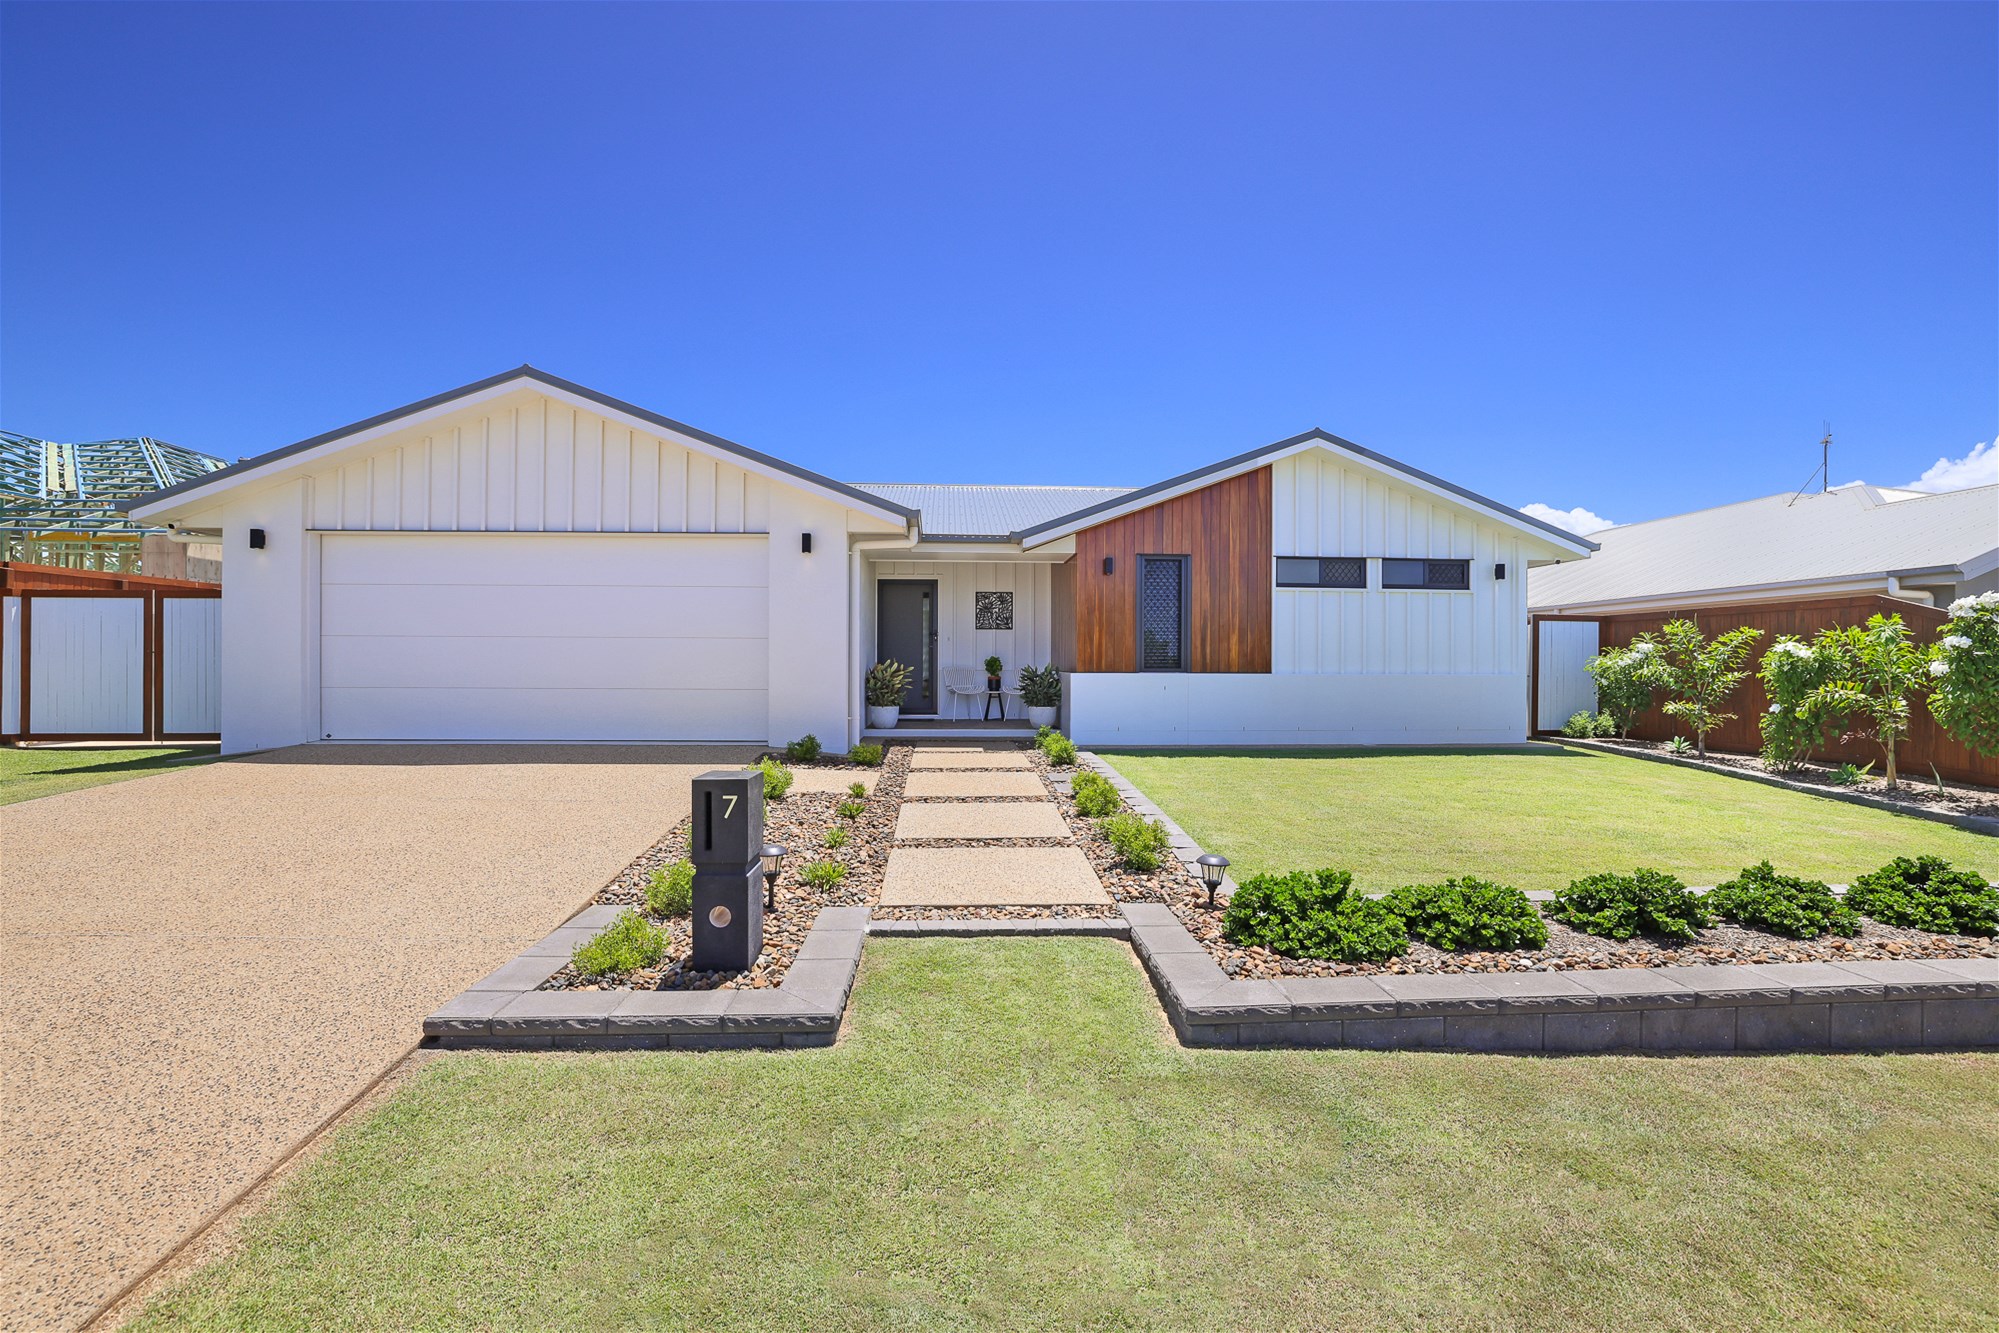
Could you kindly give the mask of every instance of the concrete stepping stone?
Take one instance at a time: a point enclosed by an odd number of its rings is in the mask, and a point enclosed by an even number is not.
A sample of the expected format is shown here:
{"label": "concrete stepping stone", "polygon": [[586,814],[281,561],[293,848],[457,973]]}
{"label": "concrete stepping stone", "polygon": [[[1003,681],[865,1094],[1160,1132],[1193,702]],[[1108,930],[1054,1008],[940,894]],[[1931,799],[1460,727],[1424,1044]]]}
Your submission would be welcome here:
{"label": "concrete stepping stone", "polygon": [[883,906],[1033,906],[1110,903],[1111,899],[1098,880],[1082,850],[1074,847],[1040,848],[998,847],[982,848],[931,848],[897,847],[891,851],[880,896]]}
{"label": "concrete stepping stone", "polygon": [[1068,829],[1059,811],[1052,804],[1015,802],[995,803],[950,802],[946,803],[905,803],[899,810],[895,833],[898,841],[926,839],[1001,839],[1032,838],[1069,839]]}
{"label": "concrete stepping stone", "polygon": [[794,768],[794,781],[791,791],[801,793],[846,793],[854,781],[861,781],[869,792],[873,791],[880,776],[878,769],[865,771]]}
{"label": "concrete stepping stone", "polygon": [[970,770],[1029,769],[1031,765],[1025,755],[1018,751],[978,751],[926,752],[919,751],[911,757],[911,770]]}
{"label": "concrete stepping stone", "polygon": [[907,777],[904,794],[906,799],[1004,797],[1047,797],[1047,790],[1034,772],[1003,771],[912,771]]}

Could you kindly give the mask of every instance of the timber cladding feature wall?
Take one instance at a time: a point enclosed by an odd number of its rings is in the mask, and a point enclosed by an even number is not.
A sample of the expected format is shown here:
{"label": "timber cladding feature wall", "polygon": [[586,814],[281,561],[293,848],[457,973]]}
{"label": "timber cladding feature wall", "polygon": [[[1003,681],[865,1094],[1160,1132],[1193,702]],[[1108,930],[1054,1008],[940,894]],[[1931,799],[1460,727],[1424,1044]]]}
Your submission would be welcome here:
{"label": "timber cladding feature wall", "polygon": [[[1138,670],[1136,622],[1138,555],[1188,555],[1188,668],[1195,673],[1268,673],[1271,669],[1271,469],[1264,467],[1081,531],[1077,534],[1074,585],[1076,671],[1124,674]],[[1106,556],[1114,561],[1111,575],[1101,572]]]}

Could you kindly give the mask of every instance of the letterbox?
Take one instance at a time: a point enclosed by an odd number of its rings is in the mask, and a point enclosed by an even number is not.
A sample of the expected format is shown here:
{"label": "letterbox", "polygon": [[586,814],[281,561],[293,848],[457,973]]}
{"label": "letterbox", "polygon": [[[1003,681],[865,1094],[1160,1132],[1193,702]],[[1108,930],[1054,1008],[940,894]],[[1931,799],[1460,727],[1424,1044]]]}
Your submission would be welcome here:
{"label": "letterbox", "polygon": [[694,780],[690,856],[694,866],[691,968],[701,971],[741,971],[751,967],[763,944],[764,900],[760,879],[763,838],[763,776],[760,770],[709,771]]}

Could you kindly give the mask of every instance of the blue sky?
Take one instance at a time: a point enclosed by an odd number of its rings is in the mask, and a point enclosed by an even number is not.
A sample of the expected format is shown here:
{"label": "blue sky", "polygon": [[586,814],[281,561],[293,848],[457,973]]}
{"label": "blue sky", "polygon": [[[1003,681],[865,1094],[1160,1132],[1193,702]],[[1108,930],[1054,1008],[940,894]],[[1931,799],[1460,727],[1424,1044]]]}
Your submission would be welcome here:
{"label": "blue sky", "polygon": [[1816,463],[1822,421],[1833,423],[1835,479],[1903,483],[1993,437],[1999,414],[1999,8],[1990,5],[729,6],[7,4],[0,13],[0,426],[68,440],[145,432],[234,459],[526,362],[845,479],[1137,484],[1318,425],[1512,503],[1575,507],[1627,521],[1796,487]]}

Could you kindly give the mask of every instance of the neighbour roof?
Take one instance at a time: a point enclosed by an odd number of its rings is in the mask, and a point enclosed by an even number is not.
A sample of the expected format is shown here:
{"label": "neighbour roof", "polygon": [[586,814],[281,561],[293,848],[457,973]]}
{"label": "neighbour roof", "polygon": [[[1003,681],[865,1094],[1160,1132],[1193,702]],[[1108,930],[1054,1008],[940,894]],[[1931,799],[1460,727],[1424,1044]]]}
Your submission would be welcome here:
{"label": "neighbour roof", "polygon": [[1598,554],[1586,561],[1536,568],[1529,573],[1529,601],[1534,608],[1583,606],[1636,599],[1964,567],[1965,563],[1999,551],[1999,485],[1935,494],[1851,484],[1823,493],[1780,494],[1597,532]]}
{"label": "neighbour roof", "polygon": [[854,483],[856,488],[899,506],[920,511],[920,528],[925,539],[958,536],[1005,540],[1019,531],[1128,494],[1130,488],[1102,487],[952,484]]}

